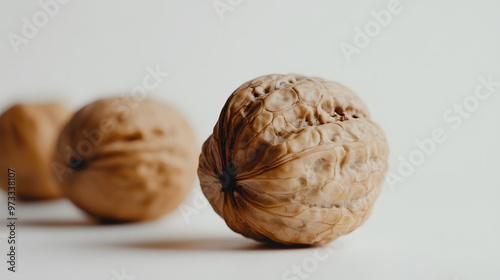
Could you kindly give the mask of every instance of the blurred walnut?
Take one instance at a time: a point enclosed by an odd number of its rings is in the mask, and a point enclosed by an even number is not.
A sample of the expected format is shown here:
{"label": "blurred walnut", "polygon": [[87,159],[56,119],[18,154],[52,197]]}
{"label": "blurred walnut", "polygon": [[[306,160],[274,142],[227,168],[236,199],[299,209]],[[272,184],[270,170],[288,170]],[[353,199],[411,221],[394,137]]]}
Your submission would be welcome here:
{"label": "blurred walnut", "polygon": [[60,179],[64,194],[75,204],[88,213],[103,220],[128,221],[136,221],[157,218],[175,209],[183,200],[189,191],[195,178],[198,152],[193,134],[188,123],[178,111],[171,107],[149,100],[135,101],[131,98],[115,98],[96,101],[86,106],[75,114],[63,130],[59,139],[55,156],[56,174]]}
{"label": "blurred walnut", "polygon": [[248,237],[261,241],[289,244],[316,244],[328,242],[357,228],[366,220],[379,193],[387,167],[388,147],[383,131],[370,118],[367,108],[354,92],[339,84],[318,78],[311,78],[295,75],[270,75],[258,78],[244,84],[231,95],[223,108],[212,135],[204,143],[198,169],[202,190],[217,213],[222,216],[231,229]]}
{"label": "blurred walnut", "polygon": [[60,104],[20,104],[12,107],[5,112],[0,117],[0,185],[3,189],[7,189],[7,169],[12,168],[16,170],[17,180],[16,194],[18,198],[27,199],[46,199],[59,198],[61,194],[56,182],[52,175],[52,171],[50,166],[57,138],[60,131],[65,122],[70,118],[71,114],[70,110]]}

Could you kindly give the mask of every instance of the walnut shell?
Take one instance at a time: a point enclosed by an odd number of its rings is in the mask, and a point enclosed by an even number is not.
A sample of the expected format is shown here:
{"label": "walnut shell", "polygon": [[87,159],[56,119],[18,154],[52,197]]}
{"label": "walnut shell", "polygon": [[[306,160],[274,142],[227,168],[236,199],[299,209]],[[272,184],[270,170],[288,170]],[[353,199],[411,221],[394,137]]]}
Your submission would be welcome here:
{"label": "walnut shell", "polygon": [[76,113],[64,128],[58,141],[55,157],[57,170],[56,174],[60,179],[63,192],[74,204],[93,216],[105,221],[137,221],[157,218],[175,209],[184,199],[192,186],[196,175],[197,157],[196,141],[190,126],[180,112],[169,106],[148,100],[136,101],[131,98],[112,98],[97,101],[86,106]]}
{"label": "walnut shell", "polygon": [[18,104],[11,107],[0,116],[0,184],[3,189],[7,190],[7,169],[12,168],[16,170],[16,196],[21,199],[52,199],[62,197],[57,183],[52,176],[51,162],[57,138],[62,127],[72,114],[71,110],[60,104],[48,103],[46,104]]}
{"label": "walnut shell", "polygon": [[367,108],[355,93],[338,83],[296,75],[267,75],[245,83],[230,96],[223,109],[211,135],[204,143],[199,161],[198,173],[202,190],[215,210],[226,222],[231,229],[243,235],[260,241],[287,244],[319,244],[329,242],[354,230],[366,220],[379,193],[387,170],[388,146],[383,132],[380,127],[371,120]]}

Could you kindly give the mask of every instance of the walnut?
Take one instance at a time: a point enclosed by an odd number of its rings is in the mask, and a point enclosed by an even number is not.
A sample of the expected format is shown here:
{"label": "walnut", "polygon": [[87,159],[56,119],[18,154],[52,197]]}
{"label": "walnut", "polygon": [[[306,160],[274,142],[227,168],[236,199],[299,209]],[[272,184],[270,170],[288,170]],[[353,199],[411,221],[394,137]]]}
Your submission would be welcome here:
{"label": "walnut", "polygon": [[212,135],[204,143],[199,161],[198,173],[202,189],[214,209],[233,231],[259,241],[287,244],[319,244],[329,242],[354,230],[366,220],[381,189],[381,185],[387,170],[388,146],[383,132],[380,127],[371,120],[367,108],[355,93],[338,83],[296,75],[267,75],[245,83],[231,95],[223,108]]}
{"label": "walnut", "polygon": [[54,103],[45,104],[20,104],[12,106],[0,116],[0,184],[3,189],[7,189],[7,168],[14,168],[17,176],[16,196],[21,199],[50,199],[62,197],[57,183],[52,176],[51,163],[56,141],[60,131],[65,122],[70,118],[72,112],[63,105]]}
{"label": "walnut", "polygon": [[186,119],[172,107],[148,100],[136,101],[131,98],[111,98],[97,101],[86,106],[75,114],[63,130],[58,141],[54,162],[54,166],[65,196],[87,213],[103,221],[139,221],[157,218],[175,209],[183,200],[190,190],[196,176],[197,157],[198,153],[194,135]]}

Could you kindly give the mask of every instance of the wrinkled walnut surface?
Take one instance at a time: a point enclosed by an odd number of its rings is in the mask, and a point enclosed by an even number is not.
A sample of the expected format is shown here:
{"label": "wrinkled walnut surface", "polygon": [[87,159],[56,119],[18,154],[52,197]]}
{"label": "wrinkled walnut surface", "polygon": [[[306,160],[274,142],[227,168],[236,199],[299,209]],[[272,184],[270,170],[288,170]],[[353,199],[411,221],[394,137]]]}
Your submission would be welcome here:
{"label": "wrinkled walnut surface", "polygon": [[357,228],[366,220],[379,193],[387,168],[388,146],[383,132],[380,127],[371,120],[367,108],[355,93],[338,83],[296,75],[268,75],[250,81],[241,86],[230,96],[221,113],[212,135],[204,143],[199,161],[198,173],[202,189],[214,209],[226,222],[231,229],[245,236],[261,241],[288,244],[315,244],[326,243]]}
{"label": "wrinkled walnut surface", "polygon": [[16,170],[16,196],[22,199],[50,199],[62,197],[57,183],[52,176],[52,170],[50,166],[58,135],[63,125],[71,116],[72,112],[63,105],[54,103],[45,104],[21,104],[15,105],[3,113],[0,117],[0,184],[3,189],[7,189],[7,168],[12,168]]}
{"label": "wrinkled walnut surface", "polygon": [[[174,108],[149,100],[136,102],[129,98],[111,98],[97,101],[86,106],[76,113],[64,129],[59,139],[55,161],[64,164],[64,168],[59,170],[63,192],[75,204],[88,213],[103,220],[136,221],[157,218],[175,209],[183,200],[191,188],[196,175],[198,149],[190,126],[182,115]],[[85,146],[92,143],[90,152],[86,152]]]}

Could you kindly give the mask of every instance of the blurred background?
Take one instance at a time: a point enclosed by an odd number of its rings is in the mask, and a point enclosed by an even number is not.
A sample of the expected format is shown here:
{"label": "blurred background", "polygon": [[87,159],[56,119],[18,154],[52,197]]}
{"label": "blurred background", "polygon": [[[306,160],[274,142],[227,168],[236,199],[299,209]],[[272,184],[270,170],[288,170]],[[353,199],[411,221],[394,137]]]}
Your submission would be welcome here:
{"label": "blurred background", "polygon": [[[151,71],[161,72],[157,87],[147,92],[147,97],[177,105],[192,123],[201,144],[210,134],[227,97],[241,84],[258,76],[273,73],[297,73],[337,81],[356,91],[370,108],[373,119],[384,128],[391,148],[390,176],[368,222],[353,233],[334,242],[323,260],[315,258],[318,248],[277,250],[265,248],[232,232],[205,201],[196,182],[192,193],[178,211],[159,220],[146,223],[102,226],[90,223],[80,211],[66,200],[20,204],[18,208],[18,273],[7,272],[6,226],[1,227],[0,279],[216,279],[390,279],[500,279],[500,179],[499,175],[500,142],[500,2],[495,0],[466,1],[394,0],[356,1],[263,1],[227,0],[177,1],[94,1],[68,0],[15,1],[1,0],[0,8],[0,112],[19,102],[61,101],[76,110],[96,99],[113,96],[129,96]],[[443,135],[426,154],[420,143],[429,143],[436,129]],[[6,194],[0,193],[0,218],[7,224]],[[481,99],[477,97],[478,87],[489,96]],[[295,273],[294,267],[302,268],[302,273]]]}

